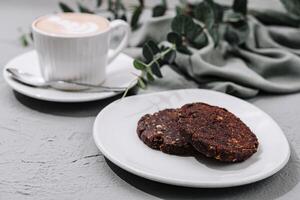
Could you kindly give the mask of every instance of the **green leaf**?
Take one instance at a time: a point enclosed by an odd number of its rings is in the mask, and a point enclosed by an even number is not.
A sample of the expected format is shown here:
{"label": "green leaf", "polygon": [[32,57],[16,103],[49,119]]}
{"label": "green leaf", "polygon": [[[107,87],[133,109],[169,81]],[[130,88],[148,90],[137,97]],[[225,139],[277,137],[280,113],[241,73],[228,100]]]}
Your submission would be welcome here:
{"label": "green leaf", "polygon": [[160,50],[156,44],[154,43],[156,42],[154,42],[150,40],[151,41],[146,42],[146,43],[143,48],[143,55],[146,59],[147,62],[151,62],[156,54],[160,52]]}
{"label": "green leaf", "polygon": [[102,0],[97,0],[97,7],[100,7],[102,4]]}
{"label": "green leaf", "polygon": [[163,16],[165,13],[167,9],[168,8],[164,5],[158,5],[154,7],[152,11],[152,17],[156,17]]}
{"label": "green leaf", "polygon": [[247,23],[245,22],[244,24],[237,26],[232,25],[229,24],[226,26],[225,35],[224,37],[226,41],[228,41],[229,44],[234,45],[240,45],[246,42],[247,39],[249,34],[249,27]]}
{"label": "green leaf", "polygon": [[28,42],[26,34],[23,34],[20,38],[21,43],[23,47],[27,47],[29,44],[29,42]]}
{"label": "green leaf", "polygon": [[172,30],[182,36],[186,36],[188,40],[193,40],[200,32],[201,34],[202,29],[199,25],[195,24],[192,18],[192,17],[187,16],[183,15],[177,15],[173,20],[171,24],[171,26]]}
{"label": "green leaf", "polygon": [[300,1],[298,0],[280,0],[281,2],[284,6],[288,12],[294,15],[298,18],[300,18]]}
{"label": "green leaf", "polygon": [[211,28],[212,30],[214,26],[218,26],[218,24],[223,22],[223,18],[225,7],[219,4],[218,4],[211,0],[204,0],[204,1],[198,4],[193,10],[194,15],[196,19],[203,22],[208,31],[210,31]]}
{"label": "green leaf", "polygon": [[143,89],[146,89],[146,84],[145,80],[144,80],[140,77],[138,77],[138,82],[137,82],[139,87]]}
{"label": "green leaf", "polygon": [[135,59],[133,63],[134,67],[139,70],[145,70],[147,68],[146,64],[141,61],[140,61],[136,59]]}
{"label": "green leaf", "polygon": [[195,48],[200,49],[208,45],[208,39],[205,33],[203,32],[199,34],[192,42],[192,44]]}
{"label": "green leaf", "polygon": [[226,29],[225,36],[224,34],[224,39],[230,44],[237,44],[239,43],[239,39],[238,34],[234,31],[236,30],[231,30],[234,29],[230,26],[227,26]]}
{"label": "green leaf", "polygon": [[193,41],[197,36],[203,32],[203,28],[199,25],[198,24],[194,24],[194,26],[191,30],[187,32],[186,36],[189,41]]}
{"label": "green leaf", "polygon": [[215,23],[219,23],[222,22],[223,18],[224,12],[227,8],[224,6],[217,3],[213,2],[211,5],[213,9],[214,13]]}
{"label": "green leaf", "polygon": [[171,43],[175,44],[177,46],[181,46],[182,44],[182,40],[181,36],[177,33],[173,32],[169,32],[171,33],[168,33],[167,37],[167,41],[169,41]]}
{"label": "green leaf", "polygon": [[176,47],[177,51],[184,54],[190,55],[193,53],[185,46],[181,45],[181,46]]}
{"label": "green leaf", "polygon": [[204,2],[199,3],[196,7],[193,12],[196,19],[204,23],[209,30],[213,25],[215,21],[215,16],[214,11],[210,4],[206,1],[202,1]]}
{"label": "green leaf", "polygon": [[160,52],[160,50],[158,46],[154,41],[151,40],[146,43],[149,47],[150,47],[154,54],[156,54]]}
{"label": "green leaf", "polygon": [[80,3],[76,4],[78,5],[78,8],[81,13],[85,13],[94,14],[94,12],[89,9],[81,4]]}
{"label": "green leaf", "polygon": [[134,31],[138,26],[139,19],[141,15],[143,10],[143,6],[139,6],[138,8],[137,6],[133,12],[133,14],[131,20],[131,26]]}
{"label": "green leaf", "polygon": [[149,72],[147,72],[146,75],[148,81],[153,82],[155,79],[153,75]]}
{"label": "green leaf", "polygon": [[74,10],[64,3],[63,2],[59,2],[59,6],[62,11],[65,12],[74,12]]}
{"label": "green leaf", "polygon": [[248,14],[247,13],[247,0],[234,0],[233,5],[232,7],[235,12],[240,13],[244,15]]}
{"label": "green leaf", "polygon": [[216,48],[218,45],[220,40],[219,29],[217,25],[213,26],[209,31],[209,32],[214,42],[214,47]]}
{"label": "green leaf", "polygon": [[153,73],[154,74],[159,78],[162,78],[163,77],[161,71],[160,70],[160,66],[158,62],[154,62],[150,67],[151,67],[151,70]]}
{"label": "green leaf", "polygon": [[177,15],[172,21],[171,26],[172,30],[177,33],[181,35],[185,35],[191,30],[193,31],[195,23],[194,23],[192,18],[188,16],[182,15]]}
{"label": "green leaf", "polygon": [[230,44],[238,44],[239,42],[239,38],[237,33],[234,30],[233,31],[231,26],[227,26],[226,31],[224,37],[225,40]]}

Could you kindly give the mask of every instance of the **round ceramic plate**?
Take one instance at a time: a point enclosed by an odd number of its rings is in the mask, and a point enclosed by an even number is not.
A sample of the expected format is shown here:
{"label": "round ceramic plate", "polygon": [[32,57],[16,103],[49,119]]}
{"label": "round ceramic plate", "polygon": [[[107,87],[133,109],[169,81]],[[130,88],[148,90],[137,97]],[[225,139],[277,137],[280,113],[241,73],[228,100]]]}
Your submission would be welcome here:
{"label": "round ceramic plate", "polygon": [[[93,129],[95,142],[100,150],[107,158],[120,167],[132,173],[148,179],[164,183],[182,186],[207,188],[226,187],[242,185],[258,181],[268,177],[279,171],[288,162],[290,155],[289,145],[285,136],[280,128],[272,118],[255,106],[240,99],[221,93],[213,91],[196,89],[188,90],[177,90],[130,97],[120,100],[114,102],[102,110],[97,117]],[[259,148],[257,153],[242,163],[230,164],[221,163],[204,158],[200,159],[165,154],[159,151],[151,149],[142,142],[138,137],[136,133],[137,122],[145,113],[153,113],[166,108],[177,108],[187,103],[193,102],[202,102],[226,108],[237,116],[246,124],[247,124],[256,135],[259,141]]]}
{"label": "round ceramic plate", "polygon": [[[73,92],[69,91],[62,91],[49,88],[37,88],[25,85],[18,82],[11,78],[8,73],[5,69],[11,67],[19,69],[26,72],[41,76],[38,61],[37,53],[35,51],[31,51],[17,57],[13,59],[6,65],[3,72],[4,78],[10,87],[20,93],[30,97],[42,100],[58,102],[84,102],[104,99],[110,97],[120,94],[116,92],[99,92],[77,91]],[[103,85],[107,86],[116,87],[128,87],[129,85],[134,86],[136,83],[134,74],[140,74],[140,71],[136,70],[132,65],[133,59],[126,55],[121,53],[112,63],[107,66],[107,76],[106,80]]]}

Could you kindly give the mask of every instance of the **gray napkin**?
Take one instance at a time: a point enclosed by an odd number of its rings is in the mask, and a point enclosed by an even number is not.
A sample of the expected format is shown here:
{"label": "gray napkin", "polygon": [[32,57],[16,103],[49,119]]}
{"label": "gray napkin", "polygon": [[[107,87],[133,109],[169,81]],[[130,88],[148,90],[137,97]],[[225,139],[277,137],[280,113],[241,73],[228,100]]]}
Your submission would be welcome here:
{"label": "gray napkin", "polygon": [[[291,93],[300,91],[300,30],[296,28],[280,26],[265,26],[255,18],[249,15],[250,35],[246,43],[243,48],[233,48],[223,41],[217,49],[213,48],[212,40],[210,39],[209,45],[190,56],[182,54],[177,54],[176,65],[171,67],[176,71],[180,71],[185,74],[185,77],[195,82],[201,88],[207,88],[231,94],[239,97],[246,98],[254,97],[260,92],[274,93],[278,94]],[[140,46],[149,39],[159,42],[163,41],[169,29],[171,21],[171,17],[164,17],[164,18],[146,21],[137,31],[133,32],[130,42],[130,46],[135,48],[130,48],[125,51],[135,57],[140,57],[141,53]]]}

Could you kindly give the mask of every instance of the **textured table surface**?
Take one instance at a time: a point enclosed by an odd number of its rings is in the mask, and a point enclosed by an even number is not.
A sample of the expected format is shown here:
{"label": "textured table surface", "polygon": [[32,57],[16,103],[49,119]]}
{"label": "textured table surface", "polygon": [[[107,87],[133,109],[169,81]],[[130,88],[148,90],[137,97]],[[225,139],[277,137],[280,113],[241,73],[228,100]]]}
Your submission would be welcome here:
{"label": "textured table surface", "polygon": [[[152,182],[128,173],[119,168],[105,159],[95,146],[92,137],[92,127],[95,117],[100,110],[114,99],[78,104],[66,104],[45,102],[32,99],[12,91],[5,83],[2,77],[0,77],[0,177],[0,199],[6,200],[11,199],[142,199],[255,199],[259,200],[276,199],[299,199],[300,193],[300,163],[299,159],[300,153],[300,94],[281,96],[262,96],[249,100],[274,118],[286,134],[291,146],[292,154],[289,162],[285,168],[275,175],[257,183],[239,187],[223,189],[195,189],[178,187]],[[0,5],[0,63],[1,67],[13,57],[30,49],[21,47],[17,39],[19,35],[17,28],[27,29],[31,21],[37,16],[57,11],[57,1],[43,0],[1,0]],[[150,91],[190,87],[195,86],[167,70],[168,74],[163,83],[152,87]],[[252,0],[250,5],[268,8],[281,9],[279,2],[275,0]]]}

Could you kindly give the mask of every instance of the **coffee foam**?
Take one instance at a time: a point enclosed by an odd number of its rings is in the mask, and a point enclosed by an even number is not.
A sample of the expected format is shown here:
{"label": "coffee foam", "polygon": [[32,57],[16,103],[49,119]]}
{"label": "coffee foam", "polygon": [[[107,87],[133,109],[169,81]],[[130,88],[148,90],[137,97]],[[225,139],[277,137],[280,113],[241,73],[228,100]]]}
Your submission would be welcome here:
{"label": "coffee foam", "polygon": [[60,35],[65,36],[88,35],[103,31],[107,29],[109,25],[106,19],[99,16],[90,14],[74,13],[63,13],[61,14],[51,15],[43,17],[37,21],[34,25],[37,29],[47,33]]}

